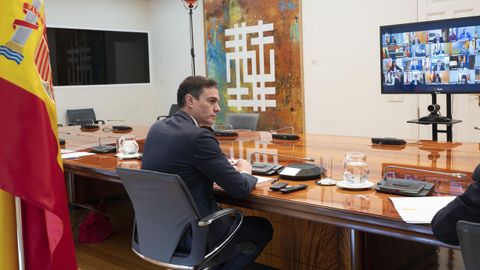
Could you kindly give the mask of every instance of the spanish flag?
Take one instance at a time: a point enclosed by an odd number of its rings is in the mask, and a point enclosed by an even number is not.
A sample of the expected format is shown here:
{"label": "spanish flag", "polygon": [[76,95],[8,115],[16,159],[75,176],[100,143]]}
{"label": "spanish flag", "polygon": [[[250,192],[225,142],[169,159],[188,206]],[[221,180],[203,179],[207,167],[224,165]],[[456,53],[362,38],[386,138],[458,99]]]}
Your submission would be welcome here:
{"label": "spanish flag", "polygon": [[0,0],[0,121],[2,129],[0,133],[0,189],[20,198],[22,202],[23,241],[26,270],[42,270],[46,269],[63,270],[77,269],[72,234],[69,219],[63,168],[58,142],[57,121],[46,32],[43,0]]}

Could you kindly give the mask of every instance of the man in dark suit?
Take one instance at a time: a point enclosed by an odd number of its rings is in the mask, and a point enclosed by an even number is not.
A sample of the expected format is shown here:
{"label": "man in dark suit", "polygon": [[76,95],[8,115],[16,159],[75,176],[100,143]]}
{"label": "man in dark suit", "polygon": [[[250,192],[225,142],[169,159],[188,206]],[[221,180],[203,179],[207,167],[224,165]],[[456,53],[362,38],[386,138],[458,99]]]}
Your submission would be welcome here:
{"label": "man in dark suit", "polygon": [[435,75],[434,73],[434,77],[432,82],[435,83],[441,83],[442,81],[440,76],[437,72]]}
{"label": "man in dark suit", "polygon": [[437,60],[436,64],[432,66],[432,70],[435,71],[444,71],[445,69],[445,65],[441,60]]}
{"label": "man in dark suit", "polygon": [[421,83],[418,79],[418,77],[415,73],[414,78],[410,83],[411,86],[416,86],[421,84]]}
{"label": "man in dark suit", "polygon": [[[155,123],[151,128],[146,138],[142,163],[143,169],[179,175],[187,186],[202,216],[206,216],[219,210],[213,196],[213,186],[214,182],[224,189],[230,196],[241,199],[247,197],[255,187],[258,178],[251,175],[251,164],[244,160],[238,160],[235,169],[226,158],[212,132],[202,126],[210,127],[215,122],[216,114],[220,112],[218,91],[216,82],[201,76],[192,76],[187,78],[180,84],[177,94],[177,101],[180,109],[171,117]],[[269,220],[259,217],[245,217],[239,231],[221,255],[228,260],[222,265],[222,269],[244,269],[253,262],[272,238],[273,230]],[[228,232],[233,219],[228,217],[209,225],[208,249],[212,248],[221,241]],[[239,254],[235,250],[236,243],[249,242],[255,244],[255,249]],[[191,242],[186,236],[182,245],[189,247]]]}
{"label": "man in dark suit", "polygon": [[456,198],[436,214],[432,221],[432,229],[435,236],[440,241],[453,245],[459,245],[459,242],[456,229],[456,225],[459,220],[464,220],[466,221],[480,223],[480,165],[477,165],[472,177],[474,181],[467,189],[464,193]]}

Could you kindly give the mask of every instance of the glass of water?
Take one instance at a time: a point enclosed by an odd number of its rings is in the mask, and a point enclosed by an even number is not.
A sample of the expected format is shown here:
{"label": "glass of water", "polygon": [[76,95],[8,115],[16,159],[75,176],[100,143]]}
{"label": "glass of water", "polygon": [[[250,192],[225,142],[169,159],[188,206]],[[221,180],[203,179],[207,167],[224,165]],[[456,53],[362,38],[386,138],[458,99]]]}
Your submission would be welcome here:
{"label": "glass of water", "polygon": [[368,180],[368,176],[369,172],[368,167],[366,160],[366,154],[359,152],[347,152],[345,155],[344,164],[344,168],[343,179],[352,185],[362,185]]}

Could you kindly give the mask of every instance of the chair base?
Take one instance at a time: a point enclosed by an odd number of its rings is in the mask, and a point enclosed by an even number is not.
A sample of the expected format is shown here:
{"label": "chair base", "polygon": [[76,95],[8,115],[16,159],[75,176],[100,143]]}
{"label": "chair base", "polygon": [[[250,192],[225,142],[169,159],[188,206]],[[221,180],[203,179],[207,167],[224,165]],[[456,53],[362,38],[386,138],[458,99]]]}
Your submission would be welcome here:
{"label": "chair base", "polygon": [[144,260],[156,265],[167,268],[168,269],[190,270],[192,270],[196,269],[195,266],[190,266],[178,265],[167,263],[161,262],[147,257],[141,254],[133,248],[132,247],[132,251],[138,256]]}

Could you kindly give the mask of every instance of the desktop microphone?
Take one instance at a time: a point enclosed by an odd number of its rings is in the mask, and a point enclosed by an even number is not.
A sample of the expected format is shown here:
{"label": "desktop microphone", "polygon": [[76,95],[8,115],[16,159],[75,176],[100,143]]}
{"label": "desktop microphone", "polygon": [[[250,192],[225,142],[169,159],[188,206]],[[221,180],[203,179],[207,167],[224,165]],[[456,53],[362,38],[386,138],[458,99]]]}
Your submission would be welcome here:
{"label": "desktop microphone", "polygon": [[250,153],[250,160],[252,160],[252,155],[255,154],[262,154],[281,157],[286,157],[291,159],[295,159],[299,160],[306,161],[314,162],[315,160],[315,159],[308,157],[300,157],[288,155],[280,154],[268,153],[266,152],[257,151]]}
{"label": "desktop microphone", "polygon": [[99,130],[99,126],[96,124],[84,124],[86,125],[81,125],[80,129],[82,130],[80,131],[87,132],[94,132],[98,130]]}
{"label": "desktop microphone", "polygon": [[102,144],[102,139],[108,139],[106,138],[114,139],[118,139],[118,137],[100,137],[98,138],[99,144],[100,145],[92,147],[90,152],[97,153],[111,153],[116,152],[116,145]]}
{"label": "desktop microphone", "polygon": [[210,126],[202,126],[200,127],[208,130],[212,132],[215,137],[218,137],[236,139],[237,136],[238,138],[238,133],[228,130],[215,130]]}
{"label": "desktop microphone", "polygon": [[[271,169],[276,169],[281,179],[296,180],[310,180],[320,178],[325,171],[324,169],[314,164],[308,163],[291,163],[284,167],[280,165]],[[315,160],[309,157],[299,157],[287,155],[262,152],[252,152],[250,156],[250,161],[252,155],[256,153],[269,155],[276,156],[285,157],[293,159],[298,159],[303,161],[307,161],[314,162]],[[253,163],[252,166],[252,173],[254,170],[255,164],[259,164],[264,167],[268,165],[272,165],[269,163],[265,164],[259,163]],[[274,165],[278,164],[273,164]]]}
{"label": "desktop microphone", "polygon": [[[112,131],[114,133],[128,133],[132,131],[133,130],[132,127],[125,125],[112,125],[112,128],[105,127],[102,129],[104,132],[108,132]],[[105,120],[108,122],[125,122],[125,120]]]}
{"label": "desktop microphone", "polygon": [[233,138],[238,136],[238,133],[234,131],[233,130],[233,126],[229,124],[223,126],[225,127],[229,126],[230,128],[231,129],[217,130],[213,130],[212,128],[214,136],[219,137],[229,137]]}
{"label": "desktop microphone", "polygon": [[[271,132],[272,134],[272,139],[285,140],[298,140],[300,137],[298,135],[294,134],[294,129],[292,126],[288,126],[286,127],[285,127],[273,130],[270,130],[270,134]],[[277,133],[273,133],[281,130],[286,130],[284,129],[289,129],[291,130],[291,134]]]}
{"label": "desktop microphone", "polygon": [[406,170],[443,175],[449,176],[457,178],[463,178],[467,176],[466,174],[462,173],[453,173],[441,172],[429,170],[406,167],[393,165],[389,165],[384,168],[384,176],[383,180],[379,181],[375,189],[380,192],[403,195],[404,196],[412,196],[417,197],[430,195],[434,190],[435,183],[430,183],[423,181],[414,180],[398,179],[388,179],[386,172],[388,168],[396,168]]}
{"label": "desktop microphone", "polygon": [[105,121],[110,122],[125,122],[125,120],[113,120],[109,119],[111,120],[108,119]]}
{"label": "desktop microphone", "polygon": [[[384,177],[385,181],[387,179],[386,172],[388,168],[394,168],[406,170],[422,172],[429,173],[437,174],[442,175],[449,176],[457,178],[463,178],[467,176],[466,174],[462,173],[453,173],[441,172],[430,170],[421,169],[415,168],[406,167],[393,165],[389,165],[384,168]],[[478,175],[480,178],[480,169],[478,165],[477,168],[475,169],[475,173],[476,172],[478,168]]]}
{"label": "desktop microphone", "polygon": [[112,126],[112,132],[115,133],[128,133],[132,131],[133,130],[132,127],[124,125],[114,125],[116,126]]}
{"label": "desktop microphone", "polygon": [[[80,125],[80,127],[81,131],[86,132],[94,132],[98,130],[99,129],[99,125],[95,124],[93,119],[86,119],[85,122]],[[90,121],[92,123],[86,123],[86,121]]]}

